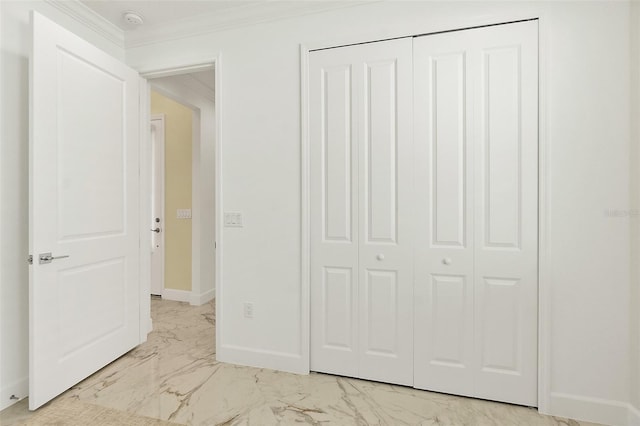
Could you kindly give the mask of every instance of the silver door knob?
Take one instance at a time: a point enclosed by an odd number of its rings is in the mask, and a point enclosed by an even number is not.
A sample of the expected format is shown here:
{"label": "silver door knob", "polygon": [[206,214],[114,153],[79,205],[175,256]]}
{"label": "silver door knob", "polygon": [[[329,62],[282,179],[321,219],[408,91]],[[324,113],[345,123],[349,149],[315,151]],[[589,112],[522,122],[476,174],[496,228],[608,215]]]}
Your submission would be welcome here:
{"label": "silver door knob", "polygon": [[53,256],[52,253],[48,252],[49,253],[43,253],[39,254],[39,264],[48,264],[52,262],[53,260],[60,259],[68,258],[71,256],[67,255],[57,256]]}
{"label": "silver door knob", "polygon": [[158,227],[154,229],[151,229],[151,231],[156,233],[160,233],[161,231],[159,227]]}
{"label": "silver door knob", "polygon": [[384,260],[385,256],[383,254],[379,254],[376,256],[377,260],[381,261]]}
{"label": "silver door knob", "polygon": [[442,260],[442,263],[446,265],[450,265],[452,262],[451,258],[450,258],[447,257]]}

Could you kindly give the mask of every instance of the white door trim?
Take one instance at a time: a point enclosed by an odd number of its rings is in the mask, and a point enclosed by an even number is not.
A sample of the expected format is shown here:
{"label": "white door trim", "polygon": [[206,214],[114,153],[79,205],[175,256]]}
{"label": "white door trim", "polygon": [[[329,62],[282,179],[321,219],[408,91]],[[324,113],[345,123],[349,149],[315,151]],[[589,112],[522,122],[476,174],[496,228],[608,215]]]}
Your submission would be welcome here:
{"label": "white door trim", "polygon": [[[538,301],[538,412],[548,413],[550,408],[550,307],[550,265],[547,257],[548,203],[548,192],[547,188],[548,176],[547,120],[546,89],[547,73],[545,55],[547,48],[546,38],[547,32],[544,14],[536,13],[528,16],[514,16],[506,15],[485,17],[477,22],[470,22],[463,26],[450,26],[448,30],[461,30],[479,26],[486,26],[532,19],[538,19],[539,55],[539,115],[538,120],[539,142],[539,181],[538,206],[539,214],[538,237]],[[311,260],[310,239],[310,146],[309,123],[309,54],[313,50],[335,47],[358,43],[362,43],[363,39],[341,39],[300,45],[301,118],[301,278],[301,355],[305,369],[309,372],[310,342],[310,287],[311,275],[310,264]],[[448,27],[441,27],[424,31],[422,35],[435,32],[446,31]],[[410,37],[418,34],[407,34],[403,36]],[[370,42],[377,41],[375,37]]]}
{"label": "white door trim", "polygon": [[[162,142],[160,145],[160,150],[159,155],[161,159],[162,168],[161,177],[162,181],[160,191],[152,186],[152,197],[159,196],[160,200],[162,221],[160,225],[161,231],[159,235],[161,241],[160,243],[162,248],[159,268],[161,269],[160,275],[161,287],[159,295],[162,296],[164,293],[165,275],[164,277],[165,259],[166,248],[165,245],[165,234],[164,229],[166,220],[165,197],[165,192],[166,190],[164,182],[165,176],[165,114],[152,114],[150,118],[150,124],[154,121],[159,121],[162,129]],[[149,218],[151,219],[150,228],[157,227],[150,214]],[[156,161],[154,156],[151,161]],[[156,141],[150,141],[153,143]]]}
{"label": "white door trim", "polygon": [[[220,348],[221,336],[222,307],[220,301],[223,292],[222,277],[223,238],[222,227],[223,198],[222,185],[222,140],[223,136],[222,129],[222,75],[221,54],[218,54],[211,59],[189,63],[164,63],[155,68],[140,71],[142,77],[147,78],[163,77],[188,73],[197,71],[214,70],[215,74],[214,108],[215,132],[214,150],[215,160],[215,227],[216,241],[215,260],[216,264],[215,273],[215,290],[217,319],[216,324],[216,347]],[[148,124],[150,111],[150,83],[145,85],[145,93],[141,96],[146,96],[146,105],[142,104],[143,118]],[[150,190],[150,182],[145,180],[143,190]],[[146,209],[150,208],[149,200],[145,197]],[[146,135],[148,139],[150,132],[145,124]],[[148,220],[149,214],[145,209],[145,220]],[[146,294],[149,295],[149,287],[147,281]],[[145,173],[149,174],[148,165]],[[150,270],[148,262],[146,270]],[[150,154],[145,151],[146,156]]]}
{"label": "white door trim", "polygon": [[544,414],[550,414],[551,410],[550,396],[551,392],[551,370],[550,366],[551,356],[551,299],[550,286],[552,281],[551,276],[551,263],[548,259],[548,231],[549,227],[548,178],[549,153],[547,143],[548,139],[547,112],[547,81],[548,77],[547,62],[547,19],[541,13],[538,18],[538,151],[538,243],[538,411]]}
{"label": "white door trim", "polygon": [[[147,335],[153,330],[150,308],[151,256],[149,248],[151,244],[151,237],[150,232],[146,232],[151,210],[149,199],[145,196],[139,196],[140,224],[139,228],[140,232],[139,238],[140,280],[140,343],[147,342]],[[150,92],[147,80],[141,76],[139,87],[140,120],[139,155],[139,172],[140,194],[148,194],[151,189],[150,162],[149,148],[150,142],[150,133],[149,129],[150,117]]]}

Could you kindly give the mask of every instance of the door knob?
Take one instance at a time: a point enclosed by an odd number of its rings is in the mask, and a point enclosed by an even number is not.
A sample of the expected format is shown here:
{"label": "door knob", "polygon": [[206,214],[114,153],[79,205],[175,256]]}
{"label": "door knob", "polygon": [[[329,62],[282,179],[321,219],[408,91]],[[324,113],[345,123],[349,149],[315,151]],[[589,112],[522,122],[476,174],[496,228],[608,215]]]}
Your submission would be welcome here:
{"label": "door knob", "polygon": [[154,229],[151,229],[151,231],[156,233],[160,233],[161,231],[159,227],[158,227]]}
{"label": "door knob", "polygon": [[385,256],[383,254],[379,254],[376,256],[377,260],[381,261],[384,260]]}
{"label": "door knob", "polygon": [[57,259],[69,258],[70,256],[69,255],[57,256],[52,256],[52,253],[48,252],[49,253],[43,253],[39,255],[39,264],[48,264]]}
{"label": "door knob", "polygon": [[445,257],[442,261],[442,263],[446,265],[450,265],[452,262],[451,258]]}

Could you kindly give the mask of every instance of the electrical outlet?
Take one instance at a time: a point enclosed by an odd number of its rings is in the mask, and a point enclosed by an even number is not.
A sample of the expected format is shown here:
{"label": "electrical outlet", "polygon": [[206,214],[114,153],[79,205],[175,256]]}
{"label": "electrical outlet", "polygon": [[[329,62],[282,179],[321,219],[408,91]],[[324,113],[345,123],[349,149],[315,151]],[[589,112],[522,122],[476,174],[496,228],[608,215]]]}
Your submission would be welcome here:
{"label": "electrical outlet", "polygon": [[254,307],[253,303],[249,302],[245,302],[244,305],[244,317],[249,319],[253,318],[254,314]]}

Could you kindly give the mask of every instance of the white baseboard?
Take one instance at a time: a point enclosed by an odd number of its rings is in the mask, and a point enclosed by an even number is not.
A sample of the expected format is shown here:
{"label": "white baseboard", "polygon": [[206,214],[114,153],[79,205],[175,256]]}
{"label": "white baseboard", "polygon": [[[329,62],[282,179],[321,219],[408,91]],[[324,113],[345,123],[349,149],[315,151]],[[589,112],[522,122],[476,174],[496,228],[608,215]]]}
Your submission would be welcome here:
{"label": "white baseboard", "polygon": [[631,426],[640,426],[640,409],[630,404],[629,407],[629,418],[628,425]]}
{"label": "white baseboard", "polygon": [[[0,411],[6,408],[23,399],[28,396],[28,377],[25,377],[0,389]],[[10,399],[12,395],[14,395],[19,399]]]}
{"label": "white baseboard", "polygon": [[298,374],[309,374],[308,366],[299,354],[294,354],[263,350],[232,345],[223,345],[216,350],[216,360],[222,362],[260,368],[264,368],[293,373]]}
{"label": "white baseboard", "polygon": [[211,289],[211,290],[205,292],[198,295],[199,294],[192,294],[191,297],[190,304],[194,306],[199,306],[204,304],[210,301],[215,298],[215,289]]}
{"label": "white baseboard", "polygon": [[165,288],[163,291],[162,295],[162,299],[182,302],[190,302],[191,298],[191,291],[178,290]]}
{"label": "white baseboard", "polygon": [[630,411],[631,405],[626,402],[607,400],[560,393],[551,392],[549,400],[550,414],[554,416],[564,417],[572,419],[609,425],[629,426],[630,422],[631,415]]}

